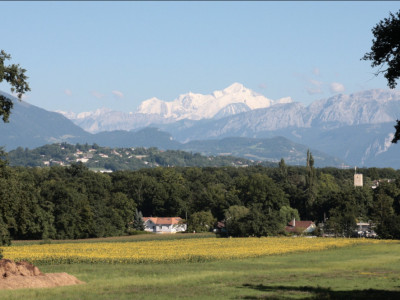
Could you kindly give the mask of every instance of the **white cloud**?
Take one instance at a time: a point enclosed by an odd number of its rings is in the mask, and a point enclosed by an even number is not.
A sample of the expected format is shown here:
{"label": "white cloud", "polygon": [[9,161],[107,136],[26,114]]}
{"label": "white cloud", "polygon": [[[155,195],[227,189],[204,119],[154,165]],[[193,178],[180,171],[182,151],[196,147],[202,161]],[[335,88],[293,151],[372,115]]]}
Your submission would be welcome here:
{"label": "white cloud", "polygon": [[70,96],[72,96],[72,91],[68,89],[65,89],[64,91],[65,95]]}
{"label": "white cloud", "polygon": [[91,94],[95,97],[99,99],[103,98],[104,96],[104,95],[96,91],[92,91]]}
{"label": "white cloud", "polygon": [[345,88],[343,84],[335,82],[334,82],[330,84],[330,91],[333,93],[339,93],[344,92]]}
{"label": "white cloud", "polygon": [[320,69],[316,67],[316,68],[313,69],[313,74],[317,76],[321,75],[320,74]]}
{"label": "white cloud", "polygon": [[112,94],[117,97],[119,98],[123,98],[124,96],[124,94],[122,92],[115,90],[111,92],[113,93]]}

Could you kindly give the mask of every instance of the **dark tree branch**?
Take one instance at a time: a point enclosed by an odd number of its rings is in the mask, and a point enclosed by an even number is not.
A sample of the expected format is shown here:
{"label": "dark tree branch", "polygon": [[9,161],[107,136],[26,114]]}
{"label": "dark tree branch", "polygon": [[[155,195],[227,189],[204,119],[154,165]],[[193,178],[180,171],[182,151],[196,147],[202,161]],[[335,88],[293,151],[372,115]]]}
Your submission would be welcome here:
{"label": "dark tree branch", "polygon": [[[29,84],[25,81],[29,78],[25,74],[26,70],[22,68],[17,64],[14,64],[7,66],[4,64],[5,60],[10,60],[11,56],[2,50],[0,52],[0,84],[3,80],[10,84],[12,93],[17,93],[18,100],[21,100],[22,96],[25,92],[30,91]],[[11,99],[7,97],[0,95],[0,116],[3,120],[3,122],[7,122],[12,108],[13,108],[13,103]]]}

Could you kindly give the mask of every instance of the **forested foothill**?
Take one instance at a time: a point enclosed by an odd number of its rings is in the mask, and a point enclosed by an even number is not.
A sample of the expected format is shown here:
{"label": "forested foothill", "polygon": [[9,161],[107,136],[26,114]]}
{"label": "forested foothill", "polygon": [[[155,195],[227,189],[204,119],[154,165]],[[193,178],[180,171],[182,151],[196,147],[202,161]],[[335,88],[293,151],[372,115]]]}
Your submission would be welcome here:
{"label": "forested foothill", "polygon": [[[389,168],[382,169],[374,168],[357,170],[364,175],[364,187],[353,187],[354,170],[331,168],[314,168],[312,154],[307,153],[307,166],[287,166],[282,158],[278,167],[251,166],[247,167],[181,167],[149,168],[136,171],[118,171],[111,173],[93,172],[80,162],[71,166],[31,167],[11,167],[2,159],[0,167],[0,230],[2,242],[6,243],[13,239],[71,239],[123,235],[131,232],[136,210],[147,216],[169,217],[178,216],[187,220],[189,230],[203,231],[212,229],[218,221],[224,221],[228,236],[268,236],[285,234],[284,228],[291,219],[311,220],[324,226],[319,228],[316,234],[329,233],[339,236],[352,236],[357,222],[371,222],[376,225],[375,230],[381,238],[400,238],[400,188],[399,171]],[[377,186],[375,180],[381,180]]]}
{"label": "forested foothill", "polygon": [[[29,167],[59,165],[67,166],[77,162],[82,162],[89,168],[95,170],[111,171],[122,170],[136,170],[145,168],[179,166],[183,167],[194,166],[208,167],[219,166],[244,166],[260,164],[261,162],[257,162],[248,159],[235,157],[227,155],[211,156],[205,156],[198,153],[194,153],[177,150],[161,150],[154,147],[147,148],[143,147],[116,148],[104,147],[98,145],[78,144],[73,145],[64,142],[46,145],[33,149],[19,147],[9,152],[7,157],[11,166],[25,166]],[[262,162],[265,165],[277,165],[273,163]]]}

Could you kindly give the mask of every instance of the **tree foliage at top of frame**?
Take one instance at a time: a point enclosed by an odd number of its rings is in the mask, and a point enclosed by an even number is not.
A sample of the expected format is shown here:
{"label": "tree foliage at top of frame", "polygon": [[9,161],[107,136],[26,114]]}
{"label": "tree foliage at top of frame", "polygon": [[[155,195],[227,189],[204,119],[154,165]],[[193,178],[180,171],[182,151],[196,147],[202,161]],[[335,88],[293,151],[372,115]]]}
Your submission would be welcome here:
{"label": "tree foliage at top of frame", "polygon": [[[17,98],[21,100],[22,96],[25,92],[30,91],[29,84],[25,81],[29,78],[25,74],[26,70],[22,68],[17,64],[5,65],[5,61],[11,59],[11,56],[1,49],[0,54],[0,83],[6,81],[11,87],[11,92],[17,94]],[[4,122],[8,122],[9,117],[12,107],[13,109],[13,104],[12,99],[0,94],[0,118],[1,116]]]}

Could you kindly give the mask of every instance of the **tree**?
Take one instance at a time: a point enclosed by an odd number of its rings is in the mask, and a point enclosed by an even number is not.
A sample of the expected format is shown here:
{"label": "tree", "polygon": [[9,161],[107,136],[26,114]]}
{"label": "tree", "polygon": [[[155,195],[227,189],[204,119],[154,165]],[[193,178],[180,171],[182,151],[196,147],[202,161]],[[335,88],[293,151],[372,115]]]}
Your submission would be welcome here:
{"label": "tree", "polygon": [[294,219],[299,221],[300,219],[297,209],[292,208],[288,205],[284,206],[282,206],[279,213],[280,213],[281,218],[287,223]]}
{"label": "tree", "polygon": [[287,183],[288,181],[288,168],[285,162],[284,158],[281,158],[281,159],[278,165],[278,177],[283,183]]}
{"label": "tree", "polygon": [[396,125],[394,126],[395,128],[395,133],[393,138],[391,142],[393,143],[397,143],[398,140],[400,140],[400,120],[396,120]]}
{"label": "tree", "polygon": [[[377,76],[381,73],[383,73],[388,82],[388,86],[393,90],[397,84],[396,80],[400,79],[400,38],[399,40],[400,32],[400,9],[396,14],[390,13],[388,18],[380,21],[372,30],[374,37],[372,41],[371,51],[366,53],[362,58],[362,60],[371,60],[371,67],[381,67],[375,74]],[[400,120],[397,119],[395,127],[396,131],[392,143],[396,143],[400,138]]]}
{"label": "tree", "polygon": [[307,197],[308,197],[306,205],[307,211],[309,211],[314,204],[315,198],[315,192],[316,182],[315,184],[316,176],[316,172],[314,166],[314,159],[310,150],[307,150],[307,156],[306,167],[307,171],[306,180],[306,187]]}
{"label": "tree", "polygon": [[[316,190],[316,197],[315,202],[312,208],[311,216],[314,221],[325,222],[325,218],[326,218],[329,211],[332,207],[329,207],[332,203],[331,199],[333,194],[334,195],[340,191],[341,187],[337,184],[336,179],[333,175],[324,173],[320,173],[318,177],[318,182]],[[340,180],[337,181],[340,182]]]}
{"label": "tree", "polygon": [[136,209],[135,212],[134,220],[133,225],[134,229],[140,231],[144,231],[145,229],[145,227],[142,212]]}
{"label": "tree", "polygon": [[343,236],[350,237],[353,233],[356,227],[358,209],[357,205],[356,198],[354,191],[354,187],[348,186],[338,192],[332,192],[331,199],[327,200],[331,202],[330,207],[328,220],[326,224],[327,225],[327,229],[334,233],[337,236]]}
{"label": "tree", "polygon": [[393,226],[392,222],[395,217],[395,212],[393,208],[393,204],[394,200],[390,195],[386,194],[386,191],[379,186],[377,193],[375,194],[374,201],[372,209],[372,216],[374,221],[377,225],[376,231],[381,238],[393,238],[391,231]]}
{"label": "tree", "polygon": [[0,176],[2,175],[2,171],[8,163],[7,158],[7,154],[8,156],[7,152],[5,152],[3,147],[0,147]]}
{"label": "tree", "polygon": [[239,197],[250,210],[248,215],[240,220],[247,224],[245,230],[246,236],[268,236],[277,234],[283,231],[285,224],[285,220],[281,218],[280,213],[281,206],[290,205],[287,196],[279,186],[269,177],[267,175],[256,173],[246,177],[239,177]]}
{"label": "tree", "polygon": [[397,84],[396,81],[400,76],[400,38],[399,40],[400,32],[400,11],[394,14],[390,13],[389,17],[382,20],[371,30],[375,38],[372,41],[371,52],[366,53],[361,60],[372,60],[371,66],[374,67],[380,66],[381,68],[386,67],[384,70],[380,70],[374,75],[379,75],[380,73],[384,73],[384,77],[388,80],[388,85],[391,89],[395,88]]}
{"label": "tree", "polygon": [[202,232],[206,232],[211,231],[216,220],[210,211],[200,211],[202,212],[197,212],[191,215],[191,216],[189,220],[189,231]]}
{"label": "tree", "polygon": [[[29,78],[25,74],[26,70],[22,68],[17,64],[5,65],[5,61],[11,59],[11,56],[2,50],[0,52],[0,83],[4,80],[11,85],[11,91],[12,93],[16,92],[19,99],[21,99],[23,94],[28,91],[30,91],[29,84],[25,81]],[[13,107],[13,103],[11,99],[3,95],[0,95],[0,115],[4,122],[8,122],[10,112]]]}
{"label": "tree", "polygon": [[244,218],[244,222],[247,226],[246,232],[248,236],[254,236],[258,237],[265,236],[273,236],[284,233],[284,228],[286,224],[284,219],[282,218],[279,210],[272,210],[267,214],[263,211],[263,207],[261,203],[256,203],[251,206],[249,214]]}
{"label": "tree", "polygon": [[[21,99],[24,93],[30,90],[28,83],[25,80],[28,78],[25,74],[26,70],[19,67],[19,65],[13,64],[8,66],[4,64],[5,60],[10,60],[11,56],[2,50],[0,52],[0,84],[4,80],[11,85],[11,91],[12,93],[16,92],[19,99]],[[5,96],[0,93],[0,118],[1,116],[4,122],[8,122],[9,115],[12,108],[13,108],[13,104],[12,100]],[[7,244],[9,243],[9,232],[7,228],[4,224],[0,222],[0,245]],[[5,162],[3,161],[4,153],[1,147],[0,150],[0,168],[5,165]]]}
{"label": "tree", "polygon": [[250,211],[247,207],[244,206],[234,205],[228,208],[225,212],[225,224],[227,232],[228,235],[233,236],[244,236],[247,234],[246,229],[246,224],[245,219],[248,215]]}

